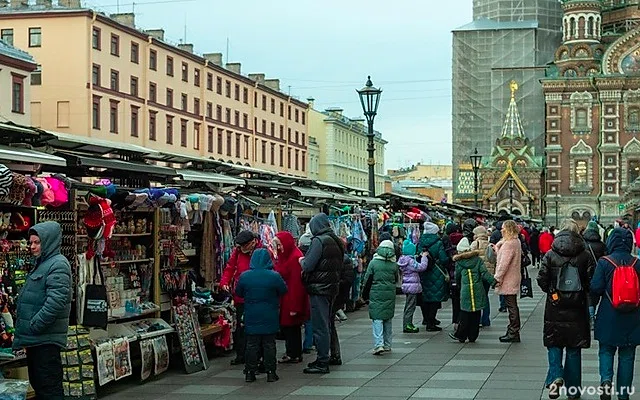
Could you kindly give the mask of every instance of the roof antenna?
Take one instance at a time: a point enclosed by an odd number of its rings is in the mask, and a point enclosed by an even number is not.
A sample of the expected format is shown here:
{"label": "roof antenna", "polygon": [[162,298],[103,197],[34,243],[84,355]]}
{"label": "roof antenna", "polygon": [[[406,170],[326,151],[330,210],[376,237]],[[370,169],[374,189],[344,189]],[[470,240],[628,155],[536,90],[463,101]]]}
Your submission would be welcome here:
{"label": "roof antenna", "polygon": [[183,42],[186,43],[187,43],[187,16],[185,12],[184,21],[184,29]]}
{"label": "roof antenna", "polygon": [[229,49],[230,45],[229,38],[228,36],[226,39],[226,63],[229,63]]}

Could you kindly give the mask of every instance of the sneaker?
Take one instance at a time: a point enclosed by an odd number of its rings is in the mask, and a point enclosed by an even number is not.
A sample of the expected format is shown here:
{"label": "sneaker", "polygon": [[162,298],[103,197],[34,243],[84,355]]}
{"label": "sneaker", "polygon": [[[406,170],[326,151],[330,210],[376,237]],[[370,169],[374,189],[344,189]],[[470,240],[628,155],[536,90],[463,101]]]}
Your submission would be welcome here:
{"label": "sneaker", "polygon": [[507,336],[500,337],[499,340],[500,342],[505,343],[520,343],[521,341],[519,336],[511,336],[505,335]]}
{"label": "sneaker", "polygon": [[329,366],[327,365],[321,365],[316,363],[314,364],[309,366],[303,370],[304,375],[305,374],[326,374],[330,373]]}
{"label": "sneaker", "polygon": [[558,399],[560,396],[560,387],[562,387],[564,383],[565,382],[561,379],[559,378],[555,380],[549,385],[549,391],[548,395],[549,399],[553,399],[551,400]]}
{"label": "sneaker", "polygon": [[373,349],[373,355],[382,355],[384,352],[384,348],[383,346],[379,346]]}
{"label": "sneaker", "polygon": [[256,380],[256,376],[255,372],[247,372],[245,376],[245,382],[249,383],[257,381]]}
{"label": "sneaker", "polygon": [[437,332],[442,331],[442,328],[438,326],[427,326],[426,329],[427,332]]}
{"label": "sneaker", "polygon": [[410,325],[405,326],[403,330],[403,333],[417,333],[419,332],[419,328],[416,327],[412,324],[408,324]]}
{"label": "sneaker", "polygon": [[267,375],[267,382],[275,382],[279,380],[279,376],[277,375],[275,371],[271,372],[268,372]]}
{"label": "sneaker", "polygon": [[339,357],[331,357],[329,360],[329,365],[332,366],[340,366],[343,364],[341,358]]}
{"label": "sneaker", "polygon": [[384,352],[390,353],[392,352],[392,348],[389,346],[383,346]]}
{"label": "sneaker", "polygon": [[338,316],[339,320],[343,322],[348,320],[348,318],[344,311],[341,309],[337,311],[336,314]]}

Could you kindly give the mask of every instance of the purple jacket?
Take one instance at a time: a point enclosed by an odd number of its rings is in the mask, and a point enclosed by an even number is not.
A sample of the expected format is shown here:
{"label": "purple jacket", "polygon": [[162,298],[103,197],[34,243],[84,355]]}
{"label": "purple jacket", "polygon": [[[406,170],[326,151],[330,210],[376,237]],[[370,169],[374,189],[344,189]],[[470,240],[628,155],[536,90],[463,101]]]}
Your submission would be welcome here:
{"label": "purple jacket", "polygon": [[417,294],[422,293],[422,287],[419,273],[423,272],[427,269],[428,265],[427,257],[422,257],[421,263],[419,265],[414,256],[401,256],[397,263],[402,274],[402,291],[406,294]]}

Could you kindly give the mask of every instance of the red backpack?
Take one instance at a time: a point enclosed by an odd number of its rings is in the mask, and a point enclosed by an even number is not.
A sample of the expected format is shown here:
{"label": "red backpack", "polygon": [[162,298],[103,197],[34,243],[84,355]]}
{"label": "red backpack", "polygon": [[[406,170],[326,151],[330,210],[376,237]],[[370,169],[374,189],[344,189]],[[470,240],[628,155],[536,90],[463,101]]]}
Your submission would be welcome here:
{"label": "red backpack", "polygon": [[602,257],[615,266],[612,281],[611,296],[607,291],[607,295],[615,310],[623,312],[628,312],[636,310],[640,305],[640,282],[635,266],[638,259],[634,257],[634,262],[630,265],[624,265],[620,266],[607,257]]}

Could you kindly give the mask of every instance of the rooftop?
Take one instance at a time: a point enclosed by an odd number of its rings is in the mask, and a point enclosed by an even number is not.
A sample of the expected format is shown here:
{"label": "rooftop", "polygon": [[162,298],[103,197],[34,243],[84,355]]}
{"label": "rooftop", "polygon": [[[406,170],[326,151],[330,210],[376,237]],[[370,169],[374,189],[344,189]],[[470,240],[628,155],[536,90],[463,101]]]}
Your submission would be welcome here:
{"label": "rooftop", "polygon": [[453,32],[464,31],[493,30],[504,30],[531,29],[535,29],[539,27],[539,23],[535,20],[523,21],[498,21],[482,18],[462,26],[453,30]]}
{"label": "rooftop", "polygon": [[35,60],[30,54],[11,45],[0,39],[0,55],[8,57],[21,61],[29,63],[36,64]]}

